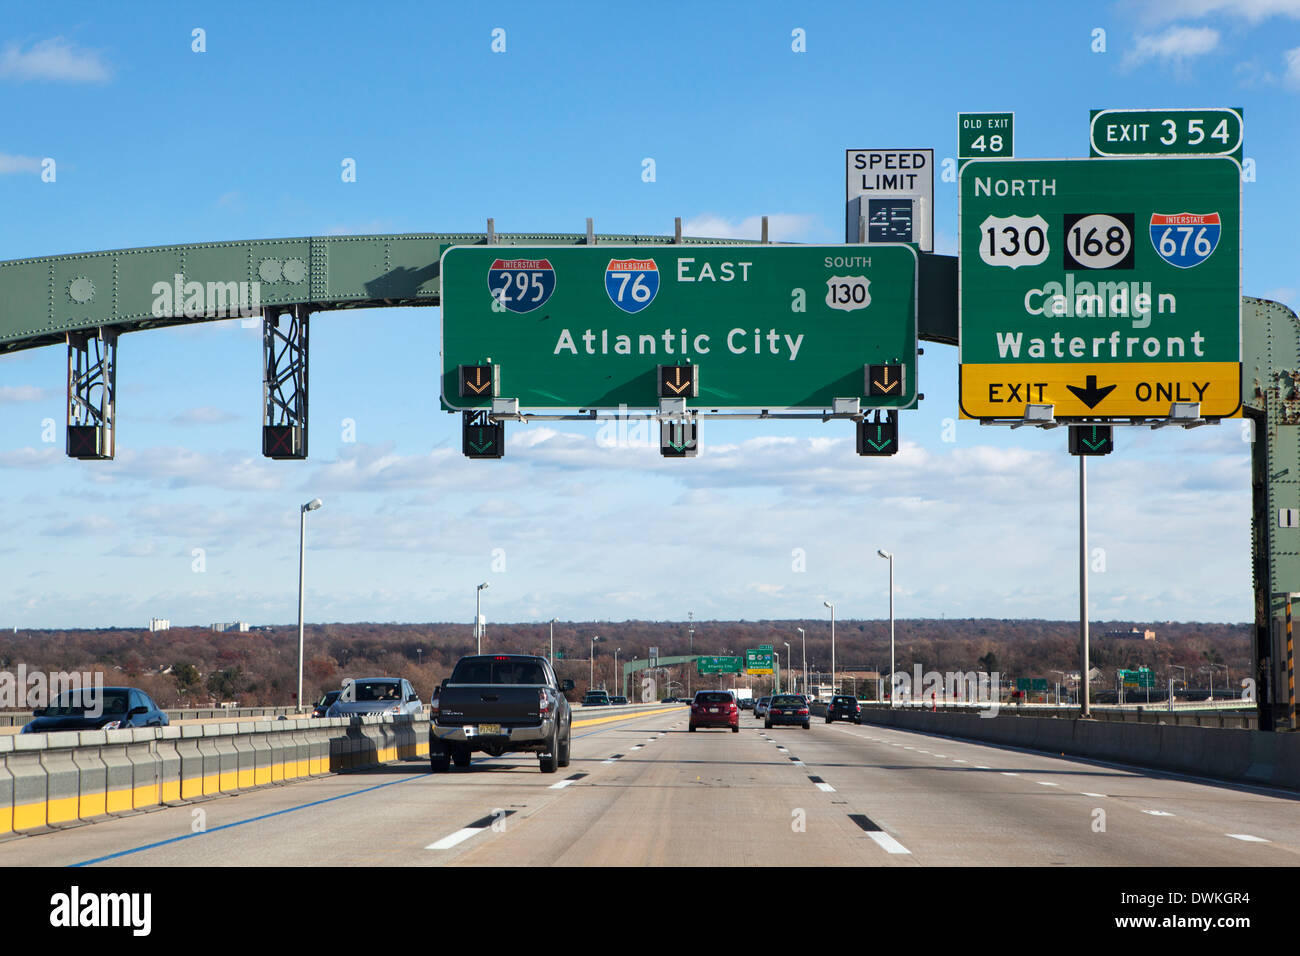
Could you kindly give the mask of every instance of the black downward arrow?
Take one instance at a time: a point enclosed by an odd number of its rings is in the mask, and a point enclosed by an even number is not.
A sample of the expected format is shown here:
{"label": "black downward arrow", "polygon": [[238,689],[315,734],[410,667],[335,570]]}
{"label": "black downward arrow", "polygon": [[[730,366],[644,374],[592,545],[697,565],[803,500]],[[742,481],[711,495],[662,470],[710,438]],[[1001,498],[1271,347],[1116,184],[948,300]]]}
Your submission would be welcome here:
{"label": "black downward arrow", "polygon": [[1066,386],[1072,393],[1090,409],[1094,408],[1111,392],[1118,386],[1110,385],[1101,387],[1097,387],[1097,377],[1089,374],[1086,378],[1086,387]]}

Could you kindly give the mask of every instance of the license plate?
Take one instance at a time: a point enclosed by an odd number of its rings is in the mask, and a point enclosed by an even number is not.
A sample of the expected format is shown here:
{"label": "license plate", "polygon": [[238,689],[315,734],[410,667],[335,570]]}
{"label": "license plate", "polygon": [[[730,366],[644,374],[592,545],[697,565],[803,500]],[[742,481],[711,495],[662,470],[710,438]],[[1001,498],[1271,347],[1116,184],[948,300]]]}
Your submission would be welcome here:
{"label": "license plate", "polygon": [[501,735],[501,724],[479,724],[477,730],[479,735]]}
{"label": "license plate", "polygon": [[718,713],[719,709],[715,707],[712,707],[708,709],[710,713]]}

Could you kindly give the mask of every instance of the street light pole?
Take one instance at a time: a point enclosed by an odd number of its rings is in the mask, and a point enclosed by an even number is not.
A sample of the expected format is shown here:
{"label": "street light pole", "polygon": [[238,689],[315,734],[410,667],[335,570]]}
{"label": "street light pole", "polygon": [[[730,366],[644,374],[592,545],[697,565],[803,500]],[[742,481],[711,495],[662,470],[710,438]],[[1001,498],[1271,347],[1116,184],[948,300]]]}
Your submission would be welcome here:
{"label": "street light pole", "polygon": [[832,695],[836,694],[835,632],[835,607],[833,603],[824,601],[824,605],[830,609],[831,613],[832,658],[832,676],[831,687]]}
{"label": "street light pole", "polygon": [[599,636],[592,635],[589,662],[589,683],[588,690],[594,689],[594,644],[600,640]]}
{"label": "street light pole", "polygon": [[614,658],[614,678],[615,683],[619,688],[619,695],[624,697],[623,688],[618,669],[618,656],[621,648],[616,647]]}
{"label": "street light pole", "polygon": [[304,586],[305,564],[305,516],[307,512],[317,510],[323,505],[319,498],[315,498],[300,507],[300,558],[299,575],[298,634],[299,638],[298,647],[298,678],[296,706],[299,712],[303,710],[302,693],[303,689],[304,641]]}
{"label": "street light pole", "polygon": [[691,659],[687,663],[687,674],[688,680],[687,684],[688,692],[688,698],[692,698],[691,689],[691,684],[692,670],[694,665],[693,656],[693,634],[694,630],[693,621],[693,611],[688,611],[688,622],[689,637],[690,641],[688,654]]}
{"label": "street light pole", "polygon": [[551,619],[550,624],[550,646],[548,662],[553,666],[554,660],[554,625],[557,621],[557,619]]}
{"label": "street light pole", "polygon": [[801,635],[802,643],[802,654],[803,684],[803,692],[807,694],[808,674],[808,666],[806,652],[806,634],[804,628],[800,627],[797,629]]}
{"label": "street light pole", "polygon": [[878,549],[878,556],[887,559],[889,563],[889,602],[890,624],[890,677],[889,681],[891,690],[890,696],[891,706],[895,703],[894,683],[895,665],[895,628],[894,605],[894,555],[890,552]]}
{"label": "street light pole", "polygon": [[792,659],[789,642],[783,642],[787,649],[787,673],[788,677],[787,684],[787,693],[794,693],[793,680],[793,674]]}
{"label": "street light pole", "polygon": [[480,603],[481,591],[489,587],[489,582],[484,582],[477,586],[476,595],[475,631],[476,639],[476,654],[482,654],[481,642],[483,629],[481,624],[482,618],[480,608]]}

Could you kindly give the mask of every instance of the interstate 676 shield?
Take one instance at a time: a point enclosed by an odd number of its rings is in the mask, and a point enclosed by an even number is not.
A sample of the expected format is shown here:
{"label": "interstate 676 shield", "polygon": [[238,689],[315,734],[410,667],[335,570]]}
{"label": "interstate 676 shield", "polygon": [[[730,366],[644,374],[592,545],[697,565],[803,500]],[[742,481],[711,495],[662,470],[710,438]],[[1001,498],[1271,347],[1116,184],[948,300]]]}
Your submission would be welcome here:
{"label": "interstate 676 shield", "polygon": [[1057,418],[1167,418],[1174,403],[1199,403],[1202,418],[1240,415],[1240,168],[1233,158],[970,160],[960,173],[960,407],[963,418],[1022,420],[1028,405],[1052,405]]}

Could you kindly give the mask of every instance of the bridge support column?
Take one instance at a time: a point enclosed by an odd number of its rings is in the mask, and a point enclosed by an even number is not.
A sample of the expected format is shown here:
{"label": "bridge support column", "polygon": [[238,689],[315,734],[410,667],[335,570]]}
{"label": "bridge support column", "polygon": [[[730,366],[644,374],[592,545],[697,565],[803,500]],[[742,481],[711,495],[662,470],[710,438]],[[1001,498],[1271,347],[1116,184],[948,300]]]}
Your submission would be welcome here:
{"label": "bridge support column", "polygon": [[263,433],[263,456],[274,459],[306,459],[308,452],[308,331],[309,309],[307,305],[295,305],[290,308],[272,307],[264,310],[263,332],[264,408]]}
{"label": "bridge support column", "polygon": [[1289,729],[1293,698],[1288,662],[1286,613],[1293,596],[1300,592],[1300,321],[1292,311],[1278,303],[1244,297],[1242,315],[1243,353],[1243,403],[1252,450],[1253,517],[1252,523],[1255,611],[1253,679],[1260,731]]}
{"label": "bridge support column", "polygon": [[95,331],[67,332],[68,356],[66,454],[70,457],[86,460],[112,460],[115,453],[115,384],[117,329],[101,327]]}

